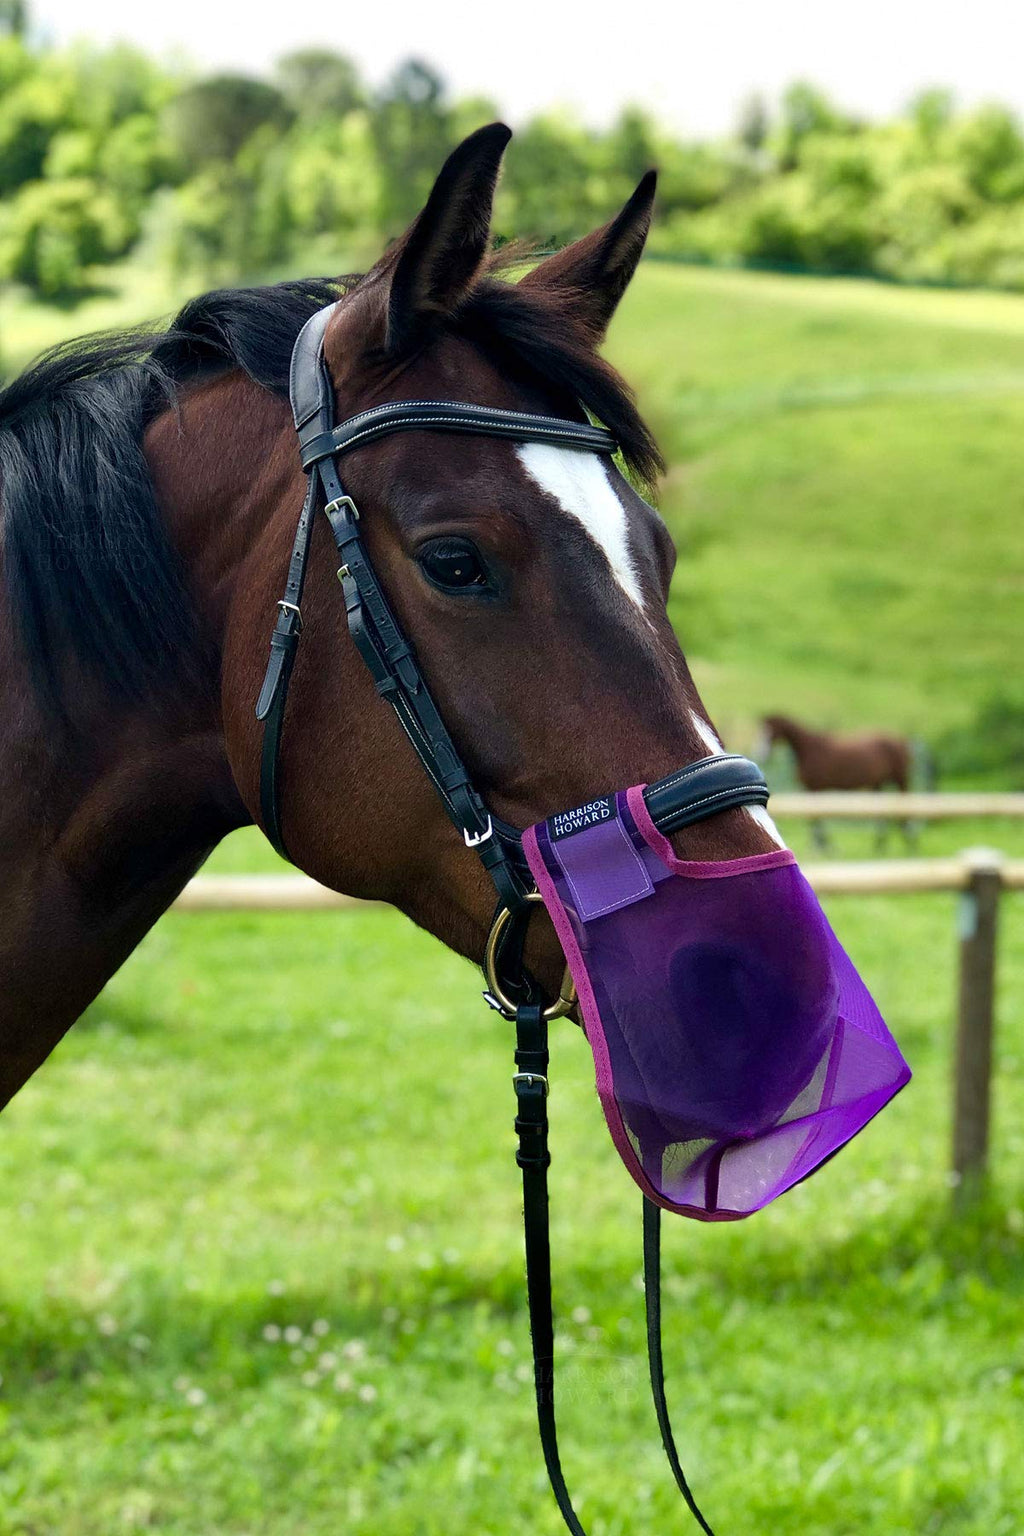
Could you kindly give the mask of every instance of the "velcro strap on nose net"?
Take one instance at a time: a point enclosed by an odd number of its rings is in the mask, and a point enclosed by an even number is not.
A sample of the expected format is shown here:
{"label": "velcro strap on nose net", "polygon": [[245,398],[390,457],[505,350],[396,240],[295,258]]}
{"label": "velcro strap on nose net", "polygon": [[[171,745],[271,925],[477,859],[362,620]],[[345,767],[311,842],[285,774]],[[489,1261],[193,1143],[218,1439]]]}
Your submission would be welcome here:
{"label": "velcro strap on nose net", "polygon": [[[612,813],[561,837],[551,836],[551,851],[561,869],[571,893],[577,915],[585,922],[610,914],[654,893],[654,884],[644,863],[614,809],[614,797],[610,797]],[[552,825],[565,818],[552,818]]]}

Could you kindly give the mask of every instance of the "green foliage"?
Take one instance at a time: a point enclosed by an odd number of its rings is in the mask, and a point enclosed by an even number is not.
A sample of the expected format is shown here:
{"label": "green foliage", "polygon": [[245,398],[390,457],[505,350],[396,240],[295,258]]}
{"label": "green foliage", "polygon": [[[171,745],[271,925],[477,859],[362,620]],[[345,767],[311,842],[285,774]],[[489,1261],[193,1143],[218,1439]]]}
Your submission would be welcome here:
{"label": "green foliage", "polygon": [[51,140],[70,116],[70,81],[47,68],[23,76],[0,100],[0,196],[4,196],[41,175]]}
{"label": "green foliage", "polygon": [[945,731],[936,743],[935,756],[940,774],[990,781],[994,787],[1019,790],[1024,789],[1024,688],[1000,687],[985,696],[978,704],[968,721]]}
{"label": "green foliage", "polygon": [[736,131],[736,138],[746,151],[753,154],[759,152],[766,145],[771,125],[769,111],[764,97],[757,91],[748,95],[741,103],[737,114]]}
{"label": "green foliage", "polygon": [[918,93],[909,104],[908,115],[916,133],[922,142],[932,152],[937,146],[940,136],[952,120],[954,113],[954,100],[951,92],[945,89],[932,87]]}
{"label": "green foliage", "polygon": [[228,281],[232,273],[237,273],[244,256],[235,215],[239,201],[237,185],[223,167],[213,166],[201,171],[187,182],[170,198],[164,198],[154,207],[152,227],[156,230],[163,256],[173,280],[180,280],[194,273],[210,285]]}
{"label": "green foliage", "polygon": [[380,217],[387,236],[396,237],[418,212],[428,194],[441,160],[452,144],[444,84],[440,76],[424,61],[410,59],[398,67],[377,96],[370,119],[380,177],[381,192]]}
{"label": "green foliage", "polygon": [[[442,76],[425,60],[405,59],[380,89],[370,89],[349,57],[327,48],[308,47],[282,57],[269,81],[231,73],[190,80],[126,45],[55,50],[27,42],[14,0],[0,12],[0,199],[14,199],[28,183],[92,180],[118,204],[122,247],[150,235],[147,252],[177,278],[240,281],[314,251],[320,263],[351,266],[372,256],[416,215],[444,156],[463,135],[500,114],[496,104],[479,98],[451,101]],[[522,126],[510,153],[497,203],[496,234],[553,245],[570,241],[610,218],[650,165],[659,168],[659,200],[651,247],[663,255],[729,265],[747,264],[935,283],[1024,287],[1020,233],[1024,194],[1024,132],[1012,113],[995,103],[959,114],[948,90],[923,90],[893,122],[868,125],[851,118],[810,83],[790,86],[774,116],[756,94],[742,104],[730,138],[697,144],[674,138],[637,105],[628,107],[603,131],[585,126],[564,113],[544,112]],[[90,275],[70,269],[78,246],[60,237],[68,282],[85,288]]]}
{"label": "green foliage", "polygon": [[222,74],[189,86],[174,98],[167,109],[166,120],[172,142],[184,165],[191,171],[216,163],[231,162],[255,132],[266,125],[283,126],[289,116],[283,95],[268,83],[242,75]]}
{"label": "green foliage", "polygon": [[28,11],[27,0],[0,0],[0,35],[10,35],[19,36],[24,34],[28,24]]}
{"label": "green foliage", "polygon": [[594,165],[593,145],[596,136],[564,115],[552,113],[537,117],[517,134],[515,155],[509,156],[502,189],[504,196],[502,210],[506,219],[516,218],[516,235],[538,242],[542,246],[561,244],[594,223],[608,205],[602,205],[602,180]]}
{"label": "green foliage", "polygon": [[66,299],[80,289],[85,268],[109,260],[124,251],[128,234],[118,201],[97,183],[84,177],[26,183],[0,213],[0,274],[25,284],[47,298]]}
{"label": "green foliage", "polygon": [[333,236],[351,248],[365,232],[378,228],[383,191],[381,170],[376,157],[371,120],[366,110],[354,110],[342,118],[322,121],[294,134],[281,172],[287,194],[289,226],[311,236]]}
{"label": "green foliage", "polygon": [[1024,197],[1024,142],[1018,122],[1007,109],[994,105],[981,108],[953,127],[951,148],[954,161],[963,167],[967,180],[979,197],[994,202],[1014,201]]}
{"label": "green foliage", "polygon": [[365,104],[365,93],[356,65],[347,57],[328,50],[309,48],[287,55],[277,63],[277,76],[281,92],[290,109],[301,119],[338,119]]}
{"label": "green foliage", "polygon": [[811,137],[845,132],[848,125],[822,92],[806,82],[796,82],[783,95],[780,119],[770,146],[782,171],[793,169],[799,162],[804,141]]}

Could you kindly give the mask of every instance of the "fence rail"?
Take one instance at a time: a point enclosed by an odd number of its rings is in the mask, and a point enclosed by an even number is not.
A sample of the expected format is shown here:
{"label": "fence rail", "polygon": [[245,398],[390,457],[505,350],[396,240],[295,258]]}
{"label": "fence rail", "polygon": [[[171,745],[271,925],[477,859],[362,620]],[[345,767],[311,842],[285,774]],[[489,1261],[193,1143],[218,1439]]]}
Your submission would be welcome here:
{"label": "fence rail", "polygon": [[933,820],[995,817],[1024,818],[1024,793],[996,792],[903,793],[862,791],[821,791],[811,792],[776,793],[771,796],[770,808],[775,818],[792,817],[807,819]]}
{"label": "fence rail", "polygon": [[[953,1084],[952,1167],[957,1190],[977,1185],[986,1172],[989,1137],[993,1046],[995,1025],[995,987],[1000,899],[1005,890],[1024,890],[1024,860],[1007,860],[991,849],[971,849],[955,857],[882,861],[814,862],[802,866],[811,884],[820,895],[958,893],[959,978]],[[336,893],[301,874],[255,875],[198,875],[184,889],[174,904],[176,911],[203,912],[345,910],[379,905]]]}

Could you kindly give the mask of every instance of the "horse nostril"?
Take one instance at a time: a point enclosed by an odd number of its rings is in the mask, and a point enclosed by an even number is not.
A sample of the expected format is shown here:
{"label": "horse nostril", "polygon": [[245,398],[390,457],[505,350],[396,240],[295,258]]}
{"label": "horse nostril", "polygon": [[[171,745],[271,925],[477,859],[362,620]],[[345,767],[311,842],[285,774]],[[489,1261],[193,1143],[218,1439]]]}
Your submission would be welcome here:
{"label": "horse nostril", "polygon": [[819,1066],[835,1023],[835,999],[817,965],[808,968],[799,952],[783,949],[778,960],[728,944],[711,941],[685,944],[673,954],[667,971],[676,1024],[672,1048],[689,1082],[693,1099],[704,1106],[708,1120],[701,1133],[725,1138],[745,1135],[753,1119],[764,1124],[782,1116],[805,1088]]}

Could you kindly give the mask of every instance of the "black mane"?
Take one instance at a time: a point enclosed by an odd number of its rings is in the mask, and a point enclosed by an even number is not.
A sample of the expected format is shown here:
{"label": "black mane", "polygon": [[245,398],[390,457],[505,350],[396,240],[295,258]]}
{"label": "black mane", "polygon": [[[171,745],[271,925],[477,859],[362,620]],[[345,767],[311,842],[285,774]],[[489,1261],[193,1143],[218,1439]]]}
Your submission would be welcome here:
{"label": "black mane", "polygon": [[135,330],[89,336],[55,346],[0,392],[0,471],[3,511],[3,559],[15,627],[42,699],[65,715],[69,680],[58,676],[53,658],[71,656],[87,675],[99,677],[113,695],[136,702],[195,679],[203,664],[195,614],[179,558],[167,537],[142,449],[142,433],[155,415],[172,404],[180,387],[208,372],[238,365],[264,387],[287,396],[288,365],[294,340],[306,318],[341,293],[338,283],[312,280],[258,289],[214,291],[186,305],[166,332]]}
{"label": "black mane", "polygon": [[[211,372],[239,366],[258,384],[287,398],[289,362],[295,338],[308,317],[356,284],[358,279],[293,281],[263,288],[213,291],[187,304],[165,332],[134,330],[96,335],[57,345],[0,392],[0,473],[3,514],[3,559],[15,626],[41,697],[67,718],[68,677],[58,675],[54,659],[66,657],[122,700],[143,701],[179,686],[210,681],[195,614],[180,561],[165,531],[142,448],[146,425],[173,402],[181,388]],[[628,468],[648,483],[662,465],[658,451],[622,379],[540,296],[494,277],[483,277],[450,323],[494,355],[504,369],[554,386],[567,412],[581,405],[617,436]]]}

